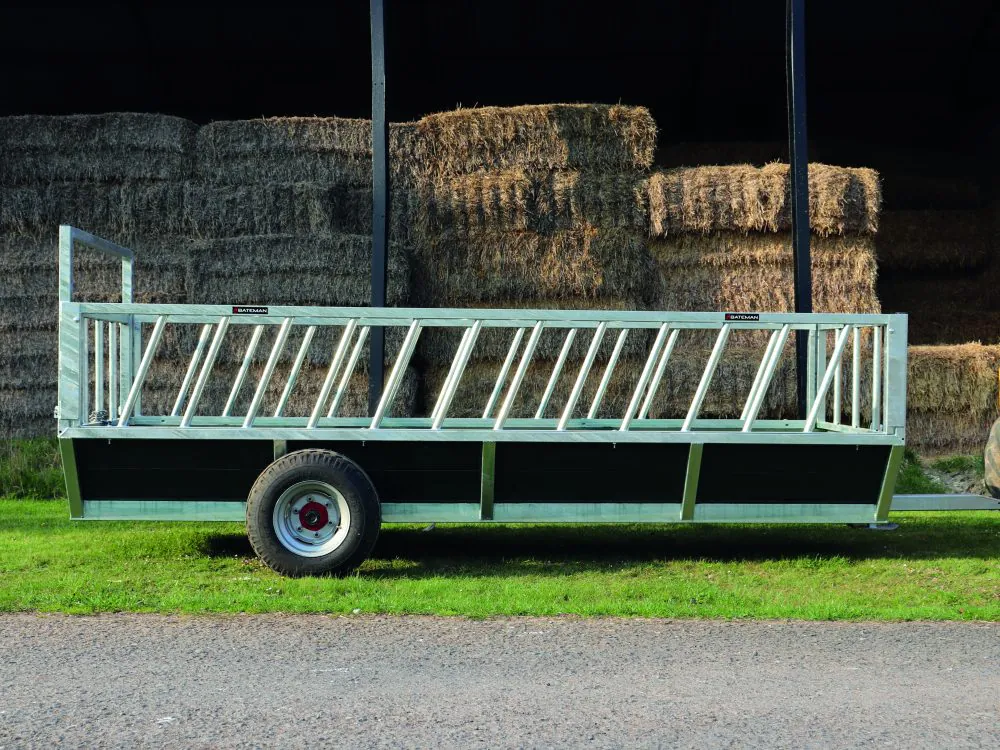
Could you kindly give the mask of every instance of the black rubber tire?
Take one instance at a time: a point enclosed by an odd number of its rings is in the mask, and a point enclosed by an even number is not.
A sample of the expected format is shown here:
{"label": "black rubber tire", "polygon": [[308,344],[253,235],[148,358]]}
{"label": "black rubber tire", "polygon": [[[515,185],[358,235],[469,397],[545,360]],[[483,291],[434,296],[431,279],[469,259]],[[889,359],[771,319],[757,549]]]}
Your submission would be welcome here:
{"label": "black rubber tire", "polygon": [[1000,498],[1000,418],[992,426],[987,442],[984,453],[985,477],[985,485],[990,494],[995,498]]}
{"label": "black rubber tire", "polygon": [[[355,463],[344,456],[329,450],[309,449],[290,453],[276,460],[258,477],[248,497],[246,519],[248,537],[255,552],[267,566],[280,574],[293,577],[308,576],[343,575],[357,568],[368,556],[376,544],[381,524],[381,507],[375,487],[365,472]],[[346,539],[334,550],[320,557],[309,557],[299,554],[282,544],[275,530],[272,519],[275,505],[284,491],[296,483],[317,480],[330,484],[342,494],[351,512],[350,525]]]}

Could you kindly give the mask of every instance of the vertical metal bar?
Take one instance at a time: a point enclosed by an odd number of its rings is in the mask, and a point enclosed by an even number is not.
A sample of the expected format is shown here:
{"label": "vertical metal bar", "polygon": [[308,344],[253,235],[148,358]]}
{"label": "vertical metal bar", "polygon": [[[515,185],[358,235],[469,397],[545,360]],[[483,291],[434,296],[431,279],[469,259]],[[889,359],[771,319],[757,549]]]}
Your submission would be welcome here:
{"label": "vertical metal bar", "polygon": [[889,430],[889,400],[890,384],[889,375],[890,369],[889,354],[889,324],[882,327],[881,334],[884,340],[883,345],[883,362],[882,395],[883,401],[882,405],[883,427],[884,432]]}
{"label": "vertical metal bar", "polygon": [[[812,313],[812,291],[810,249],[807,133],[806,120],[805,22],[805,0],[786,0],[786,73],[791,197],[792,239],[794,262],[794,296],[796,313]],[[803,396],[806,386],[803,375],[807,364],[803,336],[800,331],[796,336],[799,415],[805,415],[807,401]]]}
{"label": "vertical metal bar", "polygon": [[569,328],[567,334],[549,379],[535,415],[535,419],[539,419],[543,418],[549,402],[560,377],[567,358],[575,339],[578,329],[574,328]]}
{"label": "vertical metal bar", "polygon": [[631,397],[621,424],[618,430],[623,432],[628,430],[635,413],[639,407],[640,401],[646,389],[667,335],[669,325],[665,323],[660,326],[657,336],[649,353],[642,372]]}
{"label": "vertical metal bar", "polygon": [[557,426],[557,430],[562,431],[564,430],[575,409],[585,383],[596,357],[607,327],[607,323],[602,321],[596,329],[587,353],[579,371],[578,375]]}
{"label": "vertical metal bar", "polygon": [[[435,420],[442,406],[445,394],[450,390],[452,382],[455,377],[456,371],[459,367],[466,349],[469,339],[472,334],[473,327],[481,326],[481,321],[476,321],[473,326],[464,330],[451,365],[435,402],[431,415],[432,420]],[[461,366],[464,371],[464,365]]]}
{"label": "vertical metal bar", "polygon": [[307,328],[304,337],[290,371],[284,388],[273,416],[278,417],[282,416],[288,400],[293,389],[312,340],[318,327],[314,325]]}
{"label": "vertical metal bar", "polygon": [[122,269],[122,303],[133,303],[134,260],[132,257],[122,257],[121,263]]}
{"label": "vertical metal bar", "polygon": [[888,400],[885,412],[885,422],[887,431],[891,431],[900,437],[905,436],[906,415],[908,319],[906,315],[891,315],[887,334],[886,357],[888,368],[884,382]]}
{"label": "vertical metal bar", "polygon": [[836,339],[835,346],[830,362],[825,371],[817,392],[810,409],[803,432],[812,432],[818,419],[821,409],[825,410],[826,397],[834,376],[835,369],[839,368],[850,330],[851,325],[845,325]]}
{"label": "vertical metal bar", "polygon": [[590,408],[587,415],[587,419],[595,419],[619,358],[629,329],[621,329],[610,359],[607,364],[601,381],[592,401]]}
{"label": "vertical metal bar", "polygon": [[790,332],[790,325],[786,324],[780,330],[779,338],[771,353],[763,379],[755,395],[748,412],[745,417],[742,432],[751,432],[754,423],[766,397],[772,378],[782,354]]}
{"label": "vertical metal bar", "polygon": [[689,409],[688,413],[681,427],[681,431],[685,432],[690,430],[703,402],[725,347],[731,328],[730,324],[726,323],[721,328]]}
{"label": "vertical metal bar", "polygon": [[395,398],[407,368],[421,330],[420,320],[414,320],[410,326],[385,387],[380,401],[377,406],[369,429],[378,429],[390,405]]}
{"label": "vertical metal bar", "polygon": [[467,336],[461,347],[456,361],[453,366],[449,381],[445,385],[435,407],[435,414],[432,424],[432,429],[440,429],[453,400],[455,393],[463,375],[467,364],[479,335],[483,323],[477,320],[467,332]]}
{"label": "vertical metal bar", "polygon": [[763,355],[740,417],[741,420],[745,420],[747,414],[758,390],[772,352],[779,336],[780,330],[773,331]]}
{"label": "vertical metal bar", "polygon": [[[372,188],[373,192],[371,284],[371,303],[373,307],[384,307],[386,303],[387,258],[388,252],[390,204],[391,197],[389,165],[389,126],[386,118],[385,77],[385,42],[383,0],[370,0],[372,79]],[[384,378],[385,356],[384,326],[376,326],[371,334],[369,397],[369,414],[374,414],[381,399]]]}
{"label": "vertical metal bar", "polygon": [[704,445],[700,443],[693,443],[690,445],[680,517],[680,521],[693,521],[695,508]]}
{"label": "vertical metal bar", "polygon": [[[346,324],[332,358],[324,381],[307,424],[307,428],[311,429],[315,427],[321,414],[341,365],[357,324],[356,320],[352,319]],[[360,337],[354,353],[359,356],[363,337]]]}
{"label": "vertical metal bar", "polygon": [[130,389],[118,421],[118,427],[124,427],[132,414],[148,370],[158,348],[166,322],[166,316],[161,315],[157,319],[144,354],[137,369]]}
{"label": "vertical metal bar", "polygon": [[199,365],[210,335],[212,328],[212,324],[205,324],[202,328],[196,347],[177,395],[175,402],[169,416],[178,416],[185,401],[195,373]]}
{"label": "vertical metal bar", "polygon": [[118,368],[119,359],[118,340],[119,324],[115,322],[108,322],[108,358],[109,378],[108,389],[109,393],[108,408],[109,421],[113,422],[117,419],[118,405],[118,379],[119,375]]}
{"label": "vertical metal bar", "polygon": [[188,403],[187,408],[180,422],[180,427],[189,427],[196,412],[206,384],[229,326],[230,320],[228,316],[222,316],[216,327],[216,331],[204,363],[202,367]]}
{"label": "vertical metal bar", "polygon": [[[142,324],[132,316],[132,325],[130,333],[131,344],[130,349],[132,360],[130,366],[130,372],[134,373],[137,372],[142,356],[143,349],[142,344]],[[137,394],[133,409],[133,413],[138,416],[142,414],[142,394],[140,390]]]}
{"label": "vertical metal bar", "polygon": [[135,370],[133,365],[134,359],[132,344],[132,333],[134,316],[129,315],[129,323],[122,324],[120,328],[119,359],[119,399],[124,399],[130,390]]}
{"label": "vertical metal bar", "polygon": [[882,523],[887,521],[890,510],[900,465],[904,456],[905,447],[901,445],[895,445],[891,448],[875,512],[875,523]]}
{"label": "vertical metal bar", "polygon": [[59,302],[72,302],[74,287],[73,270],[73,235],[71,226],[61,225],[59,229]]}
{"label": "vertical metal bar", "polygon": [[370,331],[370,326],[363,326],[358,333],[358,338],[349,358],[347,366],[344,370],[328,412],[326,416],[331,417],[335,416],[344,397],[349,387],[350,381],[355,369]]}
{"label": "vertical metal bar", "polygon": [[878,432],[881,422],[882,358],[881,345],[882,341],[881,330],[878,326],[873,326],[873,333],[872,384],[872,403],[871,408],[872,414],[871,429]]}
{"label": "vertical metal bar", "polygon": [[94,319],[94,369],[95,373],[94,380],[94,406],[95,412],[101,413],[104,409],[104,322]]}
{"label": "vertical metal bar", "polygon": [[80,361],[79,365],[80,377],[80,418],[83,424],[90,423],[89,393],[90,391],[89,374],[89,331],[88,320],[81,312],[79,321],[80,333]]}
{"label": "vertical metal bar", "polygon": [[264,398],[269,384],[287,339],[293,319],[289,317],[284,319],[273,344],[271,352],[244,420],[242,427],[247,428],[252,427]]}
{"label": "vertical metal bar", "polygon": [[229,416],[235,405],[236,400],[242,387],[263,333],[264,329],[264,325],[256,325],[247,347],[242,363],[235,379],[224,409],[221,416]]}
{"label": "vertical metal bar", "polygon": [[673,329],[670,334],[666,345],[661,355],[648,390],[646,397],[639,411],[638,418],[645,419],[653,403],[669,360],[676,343],[679,333],[679,329]]}
{"label": "vertical metal bar", "polygon": [[506,379],[526,330],[525,328],[519,328],[514,337],[503,364],[499,372],[492,392],[483,413],[483,419],[489,419],[499,397]]}
{"label": "vertical metal bar", "polygon": [[[826,357],[829,335],[829,331],[825,329],[821,331],[817,329],[815,363],[814,367],[815,371],[816,390],[826,371],[827,365]],[[808,405],[811,407],[813,402],[811,400]],[[825,402],[823,410],[825,413]],[[814,399],[816,394],[814,392]]]}
{"label": "vertical metal bar", "polygon": [[496,418],[493,429],[501,430],[511,410],[518,391],[525,376],[543,329],[543,321],[538,321],[533,328],[532,333],[522,355],[520,363]]}
{"label": "vertical metal bar", "polygon": [[852,399],[851,426],[855,428],[860,427],[860,387],[861,365],[861,332],[859,327],[855,327],[853,337],[851,399]]}
{"label": "vertical metal bar", "polygon": [[482,447],[481,480],[480,520],[492,520],[494,513],[495,481],[495,464],[496,442],[484,442]]}

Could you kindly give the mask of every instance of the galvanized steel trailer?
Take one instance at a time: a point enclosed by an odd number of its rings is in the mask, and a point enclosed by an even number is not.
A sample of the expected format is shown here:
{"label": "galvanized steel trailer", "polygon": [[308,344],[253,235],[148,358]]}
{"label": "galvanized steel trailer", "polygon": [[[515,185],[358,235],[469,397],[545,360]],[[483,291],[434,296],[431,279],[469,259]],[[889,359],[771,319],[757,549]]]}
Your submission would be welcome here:
{"label": "galvanized steel trailer", "polygon": [[[382,522],[713,522],[879,523],[887,521],[904,446],[907,321],[906,315],[633,312],[617,311],[367,308],[132,304],[133,252],[71,227],[60,227],[58,431],[73,519],[246,520],[253,547],[270,566],[287,574],[342,572],[358,565],[370,551]],[[450,369],[428,417],[393,416],[389,411],[423,330],[452,328],[461,333]],[[759,365],[739,419],[708,419],[698,416],[732,333],[764,330]],[[403,342],[374,415],[360,419],[337,415],[372,330],[402,328]],[[673,356],[693,328],[717,332],[700,381],[684,413],[668,420],[647,416]],[[142,411],[142,388],[166,331],[185,324],[202,328],[171,411],[151,414]],[[808,415],[796,421],[758,418],[790,336],[800,329],[809,332]],[[503,329],[510,346],[478,418],[452,418],[448,413],[483,330]],[[78,249],[95,250],[122,258],[122,303],[73,302],[73,252]],[[199,407],[225,336],[241,325],[253,328],[247,349],[222,413],[204,415]],[[339,335],[318,397],[307,414],[288,414],[287,405],[317,330],[334,327]],[[627,340],[644,334],[650,342],[625,411],[614,418],[597,418]],[[530,419],[510,415],[543,332],[562,337],[561,351]],[[555,397],[571,345],[577,338],[588,343],[568,396]],[[260,378],[248,383],[249,365],[262,341],[271,345]],[[278,367],[291,335],[301,330],[300,344],[291,365]],[[615,343],[606,365],[594,366],[603,340]],[[281,386],[277,408],[262,412],[266,392]],[[241,390],[254,394],[242,414],[234,408]],[[589,380],[594,395],[585,403],[581,397]],[[867,398],[869,419],[862,423],[862,402]]]}

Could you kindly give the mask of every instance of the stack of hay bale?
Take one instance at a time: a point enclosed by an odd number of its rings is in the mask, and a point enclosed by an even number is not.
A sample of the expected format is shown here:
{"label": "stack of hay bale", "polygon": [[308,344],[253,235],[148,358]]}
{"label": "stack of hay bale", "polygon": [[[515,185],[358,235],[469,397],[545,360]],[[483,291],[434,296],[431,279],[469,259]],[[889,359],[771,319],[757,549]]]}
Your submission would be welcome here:
{"label": "stack of hay bale", "polygon": [[[687,167],[655,172],[649,180],[651,250],[664,286],[660,307],[678,311],[789,312],[794,310],[794,281],[788,165],[775,163],[760,167],[747,165]],[[811,246],[814,310],[818,312],[871,313],[880,311],[875,285],[876,267],[873,237],[877,227],[880,198],[878,179],[874,171],[811,164],[809,170]],[[731,417],[740,415],[764,349],[760,334],[736,331],[732,336],[703,408],[704,416]],[[691,331],[678,344],[678,357],[669,368],[664,390],[665,412],[678,412],[689,402],[716,333]],[[794,345],[790,340],[766,400],[763,415],[788,418],[795,415]]]}
{"label": "stack of hay bale", "polygon": [[[199,129],[196,145],[195,178],[185,186],[184,214],[185,230],[195,239],[189,261],[187,282],[192,303],[333,306],[367,306],[371,300],[371,129],[369,121],[338,118],[272,118],[259,120],[214,122]],[[312,411],[342,330],[325,326],[315,334],[284,415],[305,417]],[[221,351],[200,412],[219,414],[239,368],[252,332],[245,326],[233,326]],[[408,303],[410,287],[408,254],[397,241],[390,247],[387,301],[392,307]],[[306,330],[296,327],[286,343],[263,404],[263,413],[273,413]],[[338,414],[359,417],[367,412],[367,350],[360,360],[347,397]],[[278,332],[275,328],[267,332],[257,348],[249,378],[233,411],[238,414],[247,406]],[[404,416],[412,414],[416,390],[414,374],[409,373],[392,412]],[[188,332],[186,349],[190,351],[196,331]],[[165,395],[176,389],[176,383],[163,383]],[[391,361],[394,352],[391,338],[387,353]],[[175,382],[183,369],[175,367]]]}
{"label": "stack of hay bale", "polygon": [[[60,117],[27,116],[0,118],[0,300],[0,338],[5,352],[0,382],[0,433],[13,438],[52,433],[56,399],[57,321],[57,227],[65,222],[140,249],[134,298],[141,302],[187,302],[185,241],[180,237],[184,181],[192,175],[195,124],[176,117],[127,113]],[[76,259],[77,299],[112,302],[120,299],[120,263],[93,253],[79,253]]]}
{"label": "stack of hay bale", "polygon": [[[436,307],[617,309],[650,309],[657,301],[657,281],[644,243],[647,214],[644,178],[653,156],[657,128],[647,110],[633,107],[593,105],[541,105],[463,110],[430,116],[415,124],[416,177],[410,197],[415,304]],[[510,330],[483,330],[449,415],[481,417],[513,336]],[[425,379],[424,410],[431,411],[459,343],[458,332],[430,330],[423,332],[416,354]],[[545,331],[541,337],[511,416],[529,416],[535,411],[562,345],[564,332]],[[574,340],[552,403],[564,402],[590,342],[588,333]],[[608,335],[589,383],[591,393],[615,341]],[[626,358],[644,353],[649,342],[635,331],[624,350]],[[621,411],[620,397],[609,392],[605,412]]]}

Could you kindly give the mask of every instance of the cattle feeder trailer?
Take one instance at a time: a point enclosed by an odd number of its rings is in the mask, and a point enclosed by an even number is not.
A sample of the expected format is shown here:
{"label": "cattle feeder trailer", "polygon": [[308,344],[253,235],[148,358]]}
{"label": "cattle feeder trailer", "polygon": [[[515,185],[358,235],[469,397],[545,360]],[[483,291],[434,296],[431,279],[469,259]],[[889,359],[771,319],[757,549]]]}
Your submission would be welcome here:
{"label": "cattle feeder trailer", "polygon": [[[60,227],[58,432],[73,519],[246,521],[253,547],[269,566],[285,574],[340,573],[354,568],[370,553],[382,522],[544,522],[879,523],[887,521],[904,446],[907,320],[906,315],[371,308],[132,304],[133,252],[71,227]],[[395,416],[389,412],[423,331],[452,328],[457,343],[450,368],[428,417]],[[740,418],[712,419],[699,416],[731,335],[745,337],[757,330],[761,355]],[[338,415],[370,334],[380,327],[403,338],[374,415],[361,418]],[[759,417],[789,340],[799,330],[808,334],[807,413],[804,419],[774,420]],[[711,331],[715,338],[696,389],[674,419],[649,417],[655,397],[691,330]],[[200,327],[172,409],[143,410],[143,389],[165,337],[177,326]],[[478,419],[448,415],[480,336],[488,331],[511,342]],[[122,258],[122,303],[73,302],[73,252],[92,249]],[[250,338],[224,408],[207,415],[200,405],[225,339],[241,327]],[[287,407],[316,333],[332,327],[336,345],[325,353],[323,383],[309,409],[293,415]],[[547,387],[522,416],[511,416],[529,368],[543,332],[561,342],[559,358],[546,360]],[[601,406],[629,336],[647,342],[629,370],[633,383],[625,410],[609,419]],[[578,369],[565,366],[575,338],[587,351]],[[611,353],[601,368],[594,365],[605,340]],[[262,410],[267,394],[280,391],[276,407]],[[258,349],[260,358],[254,378],[247,377]],[[571,388],[555,388],[564,375]]]}

